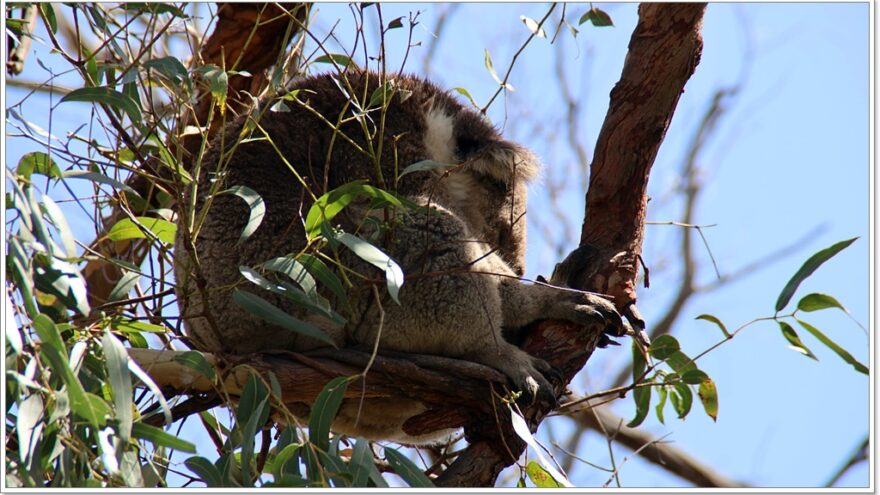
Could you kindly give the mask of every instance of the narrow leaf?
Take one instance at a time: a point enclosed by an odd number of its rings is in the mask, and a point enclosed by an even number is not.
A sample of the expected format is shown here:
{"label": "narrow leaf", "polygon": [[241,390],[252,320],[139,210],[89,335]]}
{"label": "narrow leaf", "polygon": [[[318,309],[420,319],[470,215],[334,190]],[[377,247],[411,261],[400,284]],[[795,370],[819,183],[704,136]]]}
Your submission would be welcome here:
{"label": "narrow leaf", "polygon": [[564,487],[569,488],[573,487],[567,477],[556,469],[555,465],[549,461],[543,453],[543,449],[538,443],[532,434],[524,418],[512,408],[508,405],[511,415],[512,425],[515,433],[531,447],[537,457],[540,464],[551,476],[555,480]]}
{"label": "narrow leaf", "polygon": [[336,240],[345,245],[354,252],[357,256],[385,272],[387,289],[391,297],[396,303],[400,304],[398,296],[401,287],[405,281],[404,274],[398,263],[378,248],[366,241],[360,238],[350,234],[343,232],[337,234]]}
{"label": "narrow leaf", "polygon": [[217,377],[214,368],[207,360],[202,353],[195,351],[189,351],[174,357],[174,361],[179,363],[196,371],[208,378],[208,379],[213,380]]}
{"label": "narrow leaf", "polygon": [[696,317],[695,319],[699,320],[703,320],[711,322],[717,325],[721,330],[725,336],[725,337],[730,338],[732,337],[731,333],[728,331],[726,327],[720,319],[712,315],[708,314],[703,314]]}
{"label": "narrow leaf", "polygon": [[132,407],[133,390],[131,377],[127,363],[129,358],[124,346],[109,331],[105,331],[102,340],[102,346],[106,359],[107,364],[108,378],[115,408],[115,416],[118,421],[118,428],[119,436],[123,443],[128,443],[130,439],[133,420]]}
{"label": "narrow leaf", "polygon": [[424,473],[421,469],[405,456],[396,450],[386,446],[384,450],[386,460],[393,470],[413,488],[434,488],[434,484]]}
{"label": "narrow leaf", "polygon": [[680,419],[684,419],[690,411],[693,401],[693,394],[688,385],[681,383],[672,386],[672,389],[670,393],[670,400]]}
{"label": "narrow leaf", "polygon": [[200,477],[201,480],[206,484],[208,488],[214,488],[223,487],[222,476],[219,470],[206,458],[197,456],[193,456],[184,461],[185,466],[191,471]]}
{"label": "narrow leaf", "polygon": [[320,452],[326,452],[329,446],[329,436],[332,423],[335,418],[345,394],[349,381],[349,377],[336,377],[328,382],[316,399],[311,411],[309,421],[309,440]]}
{"label": "narrow leaf", "polygon": [[297,332],[322,341],[336,348],[336,345],[332,339],[323,331],[312,325],[296,318],[288,314],[279,308],[273,305],[264,299],[252,293],[236,289],[233,294],[233,300],[241,307],[262,319],[286,329]]}
{"label": "narrow leaf", "polygon": [[437,170],[444,171],[457,166],[456,164],[450,164],[442,163],[430,160],[421,160],[406,167],[398,176],[398,178],[402,177],[410,173],[433,170]]}
{"label": "narrow leaf", "polygon": [[788,304],[800,284],[824,263],[858,239],[858,237],[846,240],[837,243],[814,254],[806,261],[785,286],[778,297],[775,310],[779,312]]}
{"label": "narrow leaf", "polygon": [[136,438],[147,440],[158,446],[162,446],[181,451],[191,453],[195,453],[196,449],[195,445],[174,435],[168,433],[161,429],[138,422],[132,425],[132,436]]}
{"label": "narrow leaf", "polygon": [[123,111],[128,114],[133,123],[141,123],[142,115],[138,104],[130,97],[113,89],[106,87],[86,87],[74,90],[62,97],[61,102],[69,101],[82,102],[99,103],[108,105]]}
{"label": "narrow leaf", "polygon": [[803,344],[794,328],[786,322],[778,321],[778,323],[783,335],[790,344],[793,349],[815,360],[819,359]]}
{"label": "narrow leaf", "polygon": [[265,215],[266,208],[263,199],[254,191],[248,187],[239,185],[229,188],[221,193],[232,194],[240,198],[246,202],[250,211],[247,223],[243,229],[238,241],[239,244],[248,239],[257,229],[260,225]]}
{"label": "narrow leaf", "polygon": [[357,67],[357,65],[352,59],[345,55],[341,54],[325,54],[314,59],[311,63],[320,63],[335,64],[340,66],[344,68],[347,67]]}
{"label": "narrow leaf", "polygon": [[816,327],[804,321],[797,319],[798,323],[822,343],[834,352],[857,371],[867,375],[869,374],[868,367],[857,360],[847,351],[829,338]]}

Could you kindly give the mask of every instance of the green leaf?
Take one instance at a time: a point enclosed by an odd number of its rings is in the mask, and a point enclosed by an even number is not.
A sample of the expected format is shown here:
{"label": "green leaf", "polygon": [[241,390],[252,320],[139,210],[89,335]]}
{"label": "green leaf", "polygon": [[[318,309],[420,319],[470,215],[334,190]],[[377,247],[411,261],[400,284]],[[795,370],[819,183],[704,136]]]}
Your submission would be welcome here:
{"label": "green leaf", "polygon": [[163,326],[130,319],[122,317],[114,317],[110,323],[111,328],[119,332],[126,333],[137,333],[141,332],[154,333],[164,333],[169,332],[167,328]]}
{"label": "green leaf", "polygon": [[661,386],[658,390],[658,397],[659,395],[658,403],[655,408],[655,412],[657,417],[661,424],[665,424],[664,417],[664,410],[667,400],[668,392],[666,386]]}
{"label": "green leaf", "polygon": [[318,451],[324,452],[328,451],[330,429],[343,399],[350,379],[346,377],[336,377],[328,382],[315,400],[311,410],[309,421],[309,439]]}
{"label": "green leaf", "polygon": [[489,72],[492,77],[498,84],[511,91],[515,91],[512,85],[504,83],[501,79],[497,73],[495,69],[488,49],[484,49],[484,64],[486,68]]}
{"label": "green leaf", "polygon": [[102,347],[106,358],[108,378],[115,408],[115,417],[118,421],[118,430],[119,436],[123,443],[128,443],[130,439],[133,420],[132,407],[133,392],[131,376],[128,369],[128,354],[122,343],[108,331],[105,330],[102,340]]}
{"label": "green leaf", "polygon": [[221,115],[225,114],[227,94],[228,90],[228,75],[226,71],[214,65],[209,65],[202,68],[201,71],[205,79],[209,84],[209,90],[220,110]]}
{"label": "green leaf", "polygon": [[693,401],[693,394],[688,385],[679,382],[678,384],[672,385],[672,389],[670,392],[670,400],[674,408],[678,415],[679,419],[684,419],[690,411]]}
{"label": "green leaf", "polygon": [[456,87],[452,89],[467,98],[474,108],[480,108],[480,107],[472,96],[465,88],[461,87]]}
{"label": "green leaf", "polygon": [[57,22],[56,16],[53,5],[47,2],[41,2],[37,4],[44,18],[47,23],[49,28],[53,34],[57,34],[58,27]]}
{"label": "green leaf", "polygon": [[37,265],[34,270],[36,289],[45,293],[54,295],[60,298],[65,307],[76,311],[82,315],[88,315],[90,311],[84,279],[76,265],[56,257],[52,257],[47,260],[49,265]]}
{"label": "green leaf", "polygon": [[239,271],[246,279],[259,287],[269,291],[283,296],[300,306],[314,313],[325,317],[339,325],[344,325],[346,320],[332,310],[328,301],[319,296],[316,292],[309,294],[287,282],[276,283],[262,276],[254,270],[245,266],[240,266]]}
{"label": "green leaf", "polygon": [[370,478],[371,470],[376,468],[373,462],[373,455],[368,441],[362,438],[357,438],[351,454],[349,465],[349,470],[352,480],[351,487],[367,487]]}
{"label": "green leaf", "polygon": [[442,163],[430,160],[421,160],[406,167],[398,176],[398,179],[410,173],[433,170],[437,170],[444,171],[456,167],[456,164],[450,164]]}
{"label": "green leaf", "polygon": [[66,257],[71,258],[76,257],[76,245],[74,236],[61,210],[50,197],[43,195],[43,208],[51,220],[62,239]]}
{"label": "green leaf", "polygon": [[263,263],[260,266],[267,270],[285,274],[302,288],[304,292],[311,294],[316,291],[316,283],[314,279],[303,264],[296,260],[290,257],[277,257]]}
{"label": "green leaf", "polygon": [[[24,178],[29,180],[34,172],[40,174],[53,178],[61,178],[63,175],[57,163],[47,154],[43,152],[29,152],[23,156],[19,161],[16,170],[16,174]],[[51,5],[49,4],[39,4],[42,5]]]}
{"label": "green leaf", "polygon": [[365,109],[379,108],[383,108],[390,102],[394,92],[394,86],[389,82],[385,82],[385,83],[376,88],[371,95],[368,103]]}
{"label": "green leaf", "polygon": [[546,38],[546,34],[542,27],[535,20],[523,15],[520,15],[520,18],[532,34],[533,34],[541,38]]}
{"label": "green leaf", "polygon": [[45,425],[43,419],[45,414],[43,401],[40,392],[33,392],[18,403],[18,414],[16,420],[15,427],[17,435],[19,451],[19,460],[26,470],[30,470],[33,461],[32,456],[34,454]]}
{"label": "green leaf", "polygon": [[141,238],[150,239],[157,238],[162,242],[169,244],[173,244],[175,240],[176,228],[175,224],[164,219],[148,217],[136,217],[135,220],[128,218],[124,218],[118,221],[110,230],[107,235],[112,241],[119,241],[128,239]]}
{"label": "green leaf", "polygon": [[125,271],[119,281],[113,289],[108,297],[107,302],[111,302],[120,301],[126,298],[131,291],[136,285],[140,277],[139,273],[131,271]]}
{"label": "green leaf", "polygon": [[700,400],[707,415],[715,421],[717,420],[718,410],[718,401],[717,390],[715,384],[711,379],[708,378],[700,383],[698,393]]}
{"label": "green leaf", "polygon": [[143,65],[144,68],[154,70],[162,75],[172,82],[176,84],[186,83],[188,90],[191,90],[191,82],[186,68],[176,57],[168,56],[146,61]]}
{"label": "green leaf", "polygon": [[674,353],[680,351],[680,345],[676,338],[668,334],[666,335],[662,335],[656,338],[651,344],[649,350],[650,354],[656,359],[665,360]]}
{"label": "green leaf", "polygon": [[693,368],[695,369],[689,369],[681,373],[681,381],[687,384],[696,385],[703,383],[706,380],[710,380],[707,374],[701,370]]}
{"label": "green leaf", "polygon": [[696,365],[690,357],[680,351],[677,351],[670,354],[666,359],[666,361],[675,372],[679,374],[684,374],[691,371],[699,371]]}
{"label": "green leaf", "polygon": [[269,392],[256,373],[252,373],[248,378],[244,388],[236,411],[237,427],[241,431],[242,445],[240,452],[240,461],[242,472],[241,476],[244,486],[252,486],[251,468],[254,463],[255,436],[259,430],[267,421],[270,413],[269,400]]}
{"label": "green leaf", "polygon": [[39,314],[32,320],[32,325],[42,343],[50,345],[58,351],[61,351],[61,355],[66,366],[67,360],[66,353],[63,352],[66,348],[55,323],[46,314]]}
{"label": "green leaf", "polygon": [[222,476],[219,470],[206,458],[197,456],[193,456],[184,461],[185,466],[192,472],[196,474],[209,488],[216,488],[223,487]]}
{"label": "green leaf", "polygon": [[806,261],[785,286],[778,297],[775,310],[778,312],[785,308],[793,296],[799,285],[824,263],[858,239],[858,237],[846,240],[837,243],[814,254]]}
{"label": "green leaf", "polygon": [[320,63],[335,64],[340,66],[344,68],[351,67],[356,68],[357,64],[350,58],[346,55],[342,54],[325,54],[314,59],[311,63]]}
{"label": "green leaf", "polygon": [[[649,410],[650,404],[651,387],[638,387],[633,390],[633,397],[636,408],[636,416],[626,425],[632,428],[637,426],[642,423],[647,416]],[[633,382],[638,383],[644,373],[646,366],[646,362],[640,346],[634,339],[632,343],[633,369]]]}
{"label": "green leaf", "polygon": [[298,261],[307,269],[309,273],[320,281],[322,285],[330,290],[336,298],[336,302],[349,314],[353,311],[352,310],[344,287],[338,277],[318,258],[307,254],[303,254],[298,257]]}
{"label": "green leaf", "polygon": [[206,359],[203,354],[197,351],[188,351],[174,357],[174,361],[179,363],[198,372],[213,381],[216,377],[216,374],[213,366]]}
{"label": "green leaf", "polygon": [[248,239],[257,229],[261,223],[265,215],[266,208],[263,199],[253,190],[245,186],[235,186],[221,192],[221,194],[232,194],[240,198],[246,202],[250,211],[248,221],[241,234],[238,241],[239,244]]}
{"label": "green leaf", "polygon": [[786,322],[778,321],[778,323],[783,335],[790,344],[793,349],[815,360],[819,359],[803,344],[794,328]]}
{"label": "green leaf", "polygon": [[403,23],[402,21],[403,17],[402,16],[391,20],[388,24],[387,30],[389,30],[403,27]]}
{"label": "green leaf", "polygon": [[528,477],[537,488],[561,488],[565,486],[556,481],[540,464],[535,461],[529,461],[526,466],[525,470]]}
{"label": "green leaf", "polygon": [[405,281],[404,274],[398,263],[378,248],[363,239],[347,233],[341,232],[336,235],[335,239],[345,245],[357,255],[357,256],[385,272],[387,289],[391,297],[396,303],[400,304],[398,296],[401,287]]}
{"label": "green leaf", "polygon": [[189,453],[195,453],[196,449],[195,445],[177,436],[168,433],[161,429],[139,422],[132,424],[132,436],[136,438],[150,441],[156,446],[162,446]]}
{"label": "green leaf", "polygon": [[397,208],[402,208],[406,206],[402,200],[387,192],[366,183],[366,181],[361,180],[347,183],[319,197],[310,208],[306,218],[305,228],[308,239],[313,240],[320,232],[322,225],[327,224],[348,205],[359,198],[369,198],[382,204]]}
{"label": "green leaf", "polygon": [[406,481],[410,487],[417,488],[432,488],[436,485],[426,476],[422,470],[409,459],[398,451],[389,447],[385,447],[384,451],[386,460],[394,472]]}
{"label": "green leaf", "polygon": [[105,104],[123,111],[128,114],[133,123],[140,123],[142,119],[142,115],[138,104],[130,97],[108,87],[87,87],[74,90],[62,97],[61,102],[71,101],[97,103]]}
{"label": "green leaf", "polygon": [[590,21],[595,27],[602,27],[613,26],[613,23],[609,15],[603,11],[597,8],[592,8],[580,17],[578,25],[583,25],[586,21]]}
{"label": "green leaf", "polygon": [[863,364],[857,360],[847,351],[841,347],[829,338],[816,327],[806,322],[799,319],[796,319],[801,326],[809,332],[822,343],[834,352],[857,371],[866,375],[870,374],[868,368]]}
{"label": "green leaf", "polygon": [[86,179],[98,183],[108,185],[123,192],[123,190],[140,198],[140,195],[129,186],[128,186],[123,183],[96,172],[79,170],[70,170],[63,172],[63,179]]}
{"label": "green leaf", "polygon": [[279,451],[272,462],[270,470],[276,480],[286,475],[301,478],[301,473],[299,467],[299,462],[297,454],[302,445],[296,444],[288,444]]}
{"label": "green leaf", "polygon": [[712,315],[708,314],[701,314],[694,319],[708,321],[716,324],[727,338],[731,338],[732,334],[728,331],[726,327],[720,319]]}
{"label": "green leaf", "polygon": [[810,293],[799,300],[796,308],[800,311],[809,312],[821,310],[829,308],[837,308],[847,312],[845,308],[833,297],[829,295],[818,293]]}
{"label": "green leaf", "polygon": [[236,289],[233,294],[233,299],[239,306],[262,319],[279,326],[298,333],[312,337],[335,347],[337,346],[333,341],[325,332],[310,324],[291,316],[262,298],[252,293]]}

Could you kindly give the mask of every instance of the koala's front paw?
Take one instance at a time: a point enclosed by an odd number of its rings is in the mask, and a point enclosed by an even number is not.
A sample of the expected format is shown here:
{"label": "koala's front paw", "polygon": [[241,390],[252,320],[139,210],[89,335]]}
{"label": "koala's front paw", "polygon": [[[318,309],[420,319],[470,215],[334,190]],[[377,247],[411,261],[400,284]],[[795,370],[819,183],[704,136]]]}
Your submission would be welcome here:
{"label": "koala's front paw", "polygon": [[547,404],[554,408],[558,405],[553,382],[563,383],[563,377],[561,372],[543,360],[530,355],[515,346],[510,345],[502,358],[485,363],[499,370],[508,377],[514,390],[522,392],[524,400],[528,403],[533,403],[537,402]]}
{"label": "koala's front paw", "polygon": [[621,316],[611,302],[604,298],[593,294],[574,294],[557,308],[558,315],[554,315],[587,327],[601,327],[604,333],[612,336],[619,337],[626,334],[626,327]]}

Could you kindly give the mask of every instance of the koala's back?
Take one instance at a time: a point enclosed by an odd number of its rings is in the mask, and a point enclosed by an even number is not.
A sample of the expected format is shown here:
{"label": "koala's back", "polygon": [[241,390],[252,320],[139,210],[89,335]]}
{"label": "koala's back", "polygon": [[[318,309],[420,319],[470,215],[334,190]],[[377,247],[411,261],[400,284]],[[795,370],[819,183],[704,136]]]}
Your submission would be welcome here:
{"label": "koala's back", "polygon": [[[255,293],[288,313],[297,315],[329,333],[338,346],[345,340],[341,328],[322,319],[302,314],[302,310],[281,296],[262,291],[242,277],[239,266],[253,267],[275,257],[299,252],[306,245],[303,220],[313,202],[297,175],[306,183],[315,196],[356,179],[378,183],[375,163],[355,146],[376,151],[377,141],[368,144],[363,127],[354,116],[357,111],[346,92],[369,98],[379,85],[378,76],[368,72],[348,73],[348,84],[338,82],[340,76],[323,75],[304,79],[290,89],[308,107],[288,101],[288,111],[266,112],[245,139],[240,138],[247,121],[242,117],[233,122],[205,154],[199,176],[196,206],[193,214],[195,229],[194,251],[180,227],[175,268],[180,303],[187,326],[187,334],[199,350],[245,353],[267,350],[308,350],[318,342],[267,323],[238,306],[231,297],[235,289]],[[427,98],[453,100],[425,80],[404,77],[396,82],[407,98],[397,93],[383,121],[382,175],[392,182],[397,171],[426,157],[421,137],[425,126],[423,110]],[[249,219],[250,209],[244,200],[232,194],[218,192],[241,185],[255,192],[262,200],[266,210],[258,229],[243,243],[238,240]],[[415,173],[396,184],[402,194],[414,194],[426,186]],[[379,120],[379,112],[374,111],[363,118]]]}

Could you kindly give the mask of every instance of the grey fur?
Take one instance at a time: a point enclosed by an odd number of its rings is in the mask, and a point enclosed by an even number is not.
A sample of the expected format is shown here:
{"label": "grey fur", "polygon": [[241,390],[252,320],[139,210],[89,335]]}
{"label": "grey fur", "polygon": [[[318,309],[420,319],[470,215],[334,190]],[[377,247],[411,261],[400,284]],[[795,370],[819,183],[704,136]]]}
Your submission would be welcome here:
{"label": "grey fur", "polygon": [[[507,374],[513,387],[538,400],[556,402],[548,378],[555,370],[501,338],[501,328],[518,328],[540,319],[565,319],[601,331],[620,318],[604,299],[517,280],[524,271],[526,182],[538,172],[537,158],[520,146],[505,140],[480,116],[428,82],[408,76],[395,79],[398,90],[385,118],[382,165],[385,188],[393,191],[395,172],[423,159],[464,164],[447,174],[433,170],[406,174],[397,185],[397,191],[420,205],[431,205],[432,211],[400,213],[392,230],[378,244],[411,276],[400,289],[400,306],[385,296],[381,302],[384,314],[380,345],[382,349],[449,356],[483,363]],[[372,346],[379,333],[379,307],[369,283],[357,284],[350,290],[353,312],[346,326],[335,325],[328,319],[310,315],[284,298],[260,289],[242,278],[238,266],[256,266],[271,258],[299,252],[305,245],[303,220],[312,202],[284,160],[319,194],[353,180],[367,179],[377,186],[375,165],[327,125],[348,119],[339,130],[365,148],[363,127],[351,117],[354,108],[334,78],[347,77],[355,95],[371,95],[379,83],[374,73],[352,72],[306,78],[292,89],[324,118],[292,102],[289,112],[266,113],[259,122],[277,148],[260,139],[235,145],[244,123],[243,117],[230,125],[221,143],[215,141],[203,160],[194,215],[182,218],[204,218],[190,250],[183,228],[178,229],[176,273],[179,299],[189,338],[197,349],[241,354],[275,349],[305,351],[325,344],[264,322],[240,308],[231,298],[233,288],[258,294],[282,309],[325,330],[338,346],[357,344]],[[402,432],[403,422],[426,409],[421,403],[366,400],[361,409],[356,401],[345,402],[334,426],[337,432],[409,443],[429,443],[449,432],[415,438]],[[215,192],[237,185],[247,186],[261,195],[267,210],[260,226],[246,242],[236,243],[248,217],[248,207],[239,197]],[[333,221],[348,231],[367,237],[376,230],[363,222],[367,205],[352,205]],[[358,272],[381,280],[381,272],[342,248],[342,262]],[[379,120],[379,112],[372,112],[369,119]]]}

